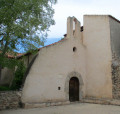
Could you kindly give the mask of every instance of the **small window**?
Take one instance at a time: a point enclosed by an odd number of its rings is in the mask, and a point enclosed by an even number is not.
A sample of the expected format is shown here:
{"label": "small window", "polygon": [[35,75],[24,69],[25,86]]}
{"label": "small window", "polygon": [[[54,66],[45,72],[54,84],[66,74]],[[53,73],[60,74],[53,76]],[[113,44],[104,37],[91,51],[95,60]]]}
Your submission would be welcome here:
{"label": "small window", "polygon": [[62,89],[60,88],[62,87],[58,87],[58,90]]}
{"label": "small window", "polygon": [[77,48],[75,47],[73,47],[73,52],[76,52]]}

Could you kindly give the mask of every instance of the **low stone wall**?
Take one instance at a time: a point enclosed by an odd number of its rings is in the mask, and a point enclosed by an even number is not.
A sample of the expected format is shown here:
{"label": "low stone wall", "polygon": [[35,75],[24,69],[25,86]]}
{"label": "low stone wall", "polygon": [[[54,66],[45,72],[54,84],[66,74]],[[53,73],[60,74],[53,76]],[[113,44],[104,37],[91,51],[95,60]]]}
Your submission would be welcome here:
{"label": "low stone wall", "polygon": [[21,102],[21,91],[0,91],[0,110],[7,109],[16,109],[20,107],[20,102],[21,104],[20,100]]}

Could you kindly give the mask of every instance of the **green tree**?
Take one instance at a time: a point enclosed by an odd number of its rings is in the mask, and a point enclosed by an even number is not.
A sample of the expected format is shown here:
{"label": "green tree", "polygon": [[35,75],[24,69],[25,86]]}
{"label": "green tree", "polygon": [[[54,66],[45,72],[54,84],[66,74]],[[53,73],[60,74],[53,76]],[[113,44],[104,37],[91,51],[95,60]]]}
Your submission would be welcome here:
{"label": "green tree", "polygon": [[[53,19],[54,10],[52,7],[56,2],[58,0],[0,0],[0,57],[3,58],[5,57],[6,53],[12,52],[13,50],[18,49],[18,44],[22,45],[22,48],[26,49],[26,51],[30,50],[31,49],[35,49],[39,46],[42,45],[47,35],[47,31],[49,30],[49,27],[55,23]],[[3,62],[3,59],[0,59],[1,60],[0,62]]]}
{"label": "green tree", "polygon": [[[24,44],[31,47],[32,44],[33,48],[35,46],[34,43],[38,45],[41,45],[41,41],[44,36],[46,36],[46,32],[47,32],[50,26],[54,24],[53,16],[54,12],[52,5],[56,3],[56,0],[0,0],[0,37],[0,48],[2,51],[3,56],[5,53],[14,49],[16,49],[17,44],[21,43],[22,42]],[[25,47],[28,48],[30,47]]]}

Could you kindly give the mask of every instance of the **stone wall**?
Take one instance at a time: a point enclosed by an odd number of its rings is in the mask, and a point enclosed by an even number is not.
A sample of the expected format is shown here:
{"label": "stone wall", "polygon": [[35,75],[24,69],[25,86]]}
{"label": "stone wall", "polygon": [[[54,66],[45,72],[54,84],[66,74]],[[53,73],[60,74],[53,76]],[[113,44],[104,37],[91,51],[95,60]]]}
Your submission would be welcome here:
{"label": "stone wall", "polygon": [[113,55],[112,59],[113,57],[112,64],[112,80],[113,88],[112,86],[113,98],[116,99],[120,99],[120,58],[115,55],[117,54],[113,54]]}
{"label": "stone wall", "polygon": [[21,91],[1,91],[0,94],[0,110],[7,109],[16,109],[20,107],[21,99],[20,101],[21,97]]}
{"label": "stone wall", "polygon": [[120,99],[120,21],[115,19],[114,17],[108,16],[111,18],[109,18],[110,34],[111,43],[112,59],[112,67],[111,65],[112,69],[112,90],[113,98],[116,99]]}

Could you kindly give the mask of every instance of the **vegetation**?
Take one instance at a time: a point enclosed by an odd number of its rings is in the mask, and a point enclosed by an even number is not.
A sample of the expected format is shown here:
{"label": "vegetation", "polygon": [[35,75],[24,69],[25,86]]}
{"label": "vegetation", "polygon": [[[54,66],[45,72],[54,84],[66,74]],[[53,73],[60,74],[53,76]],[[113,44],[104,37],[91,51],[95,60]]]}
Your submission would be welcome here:
{"label": "vegetation", "polygon": [[[54,24],[53,16],[54,12],[52,5],[56,3],[56,0],[0,0],[0,41],[0,48],[1,54],[0,52],[0,57],[3,58],[5,57],[6,53],[12,52],[19,49],[19,45],[27,51],[32,49],[36,49],[38,46],[43,45],[43,43],[44,41],[50,26]],[[0,63],[1,65],[1,60]]]}
{"label": "vegetation", "polygon": [[19,90],[21,88],[23,80],[24,75],[26,71],[26,68],[23,61],[22,60],[18,60],[17,63],[16,69],[14,74],[14,78],[11,85],[1,86],[0,87],[0,91],[5,91],[8,90],[6,91],[11,90]]}
{"label": "vegetation", "polygon": [[54,23],[53,17],[54,11],[52,7],[52,5],[56,3],[56,0],[0,0],[0,37],[0,50],[2,51],[2,55],[3,55],[7,52],[8,52],[14,49],[17,49],[17,45],[21,44],[25,48],[28,50],[29,49],[34,48],[37,46],[43,44],[40,42],[45,40],[43,40],[46,35],[46,33],[51,25],[55,24]]}
{"label": "vegetation", "polygon": [[11,68],[11,69],[16,67],[17,65],[17,69],[15,73],[15,79],[14,79],[12,87],[14,88],[15,86],[19,88],[19,86],[21,82],[20,80],[22,79],[23,73],[25,71],[25,67],[23,67],[23,63],[18,62],[16,59],[10,59],[5,56],[7,56],[12,53],[12,55],[13,55],[17,54],[13,52],[16,50],[19,50],[19,47],[22,47],[26,52],[32,50],[34,50],[39,47],[39,46],[44,44],[45,38],[47,35],[47,31],[48,31],[50,26],[55,24],[54,20],[53,19],[54,10],[52,7],[56,2],[58,0],[0,0],[0,69],[6,67]]}
{"label": "vegetation", "polygon": [[6,91],[11,90],[11,88],[7,86],[0,86],[0,91]]}
{"label": "vegetation", "polygon": [[23,62],[24,61],[19,61],[19,65],[18,65],[14,75],[14,77],[11,88],[11,89],[15,90],[13,89],[17,90],[15,89],[20,89],[22,85],[23,78],[26,70],[26,68]]}

